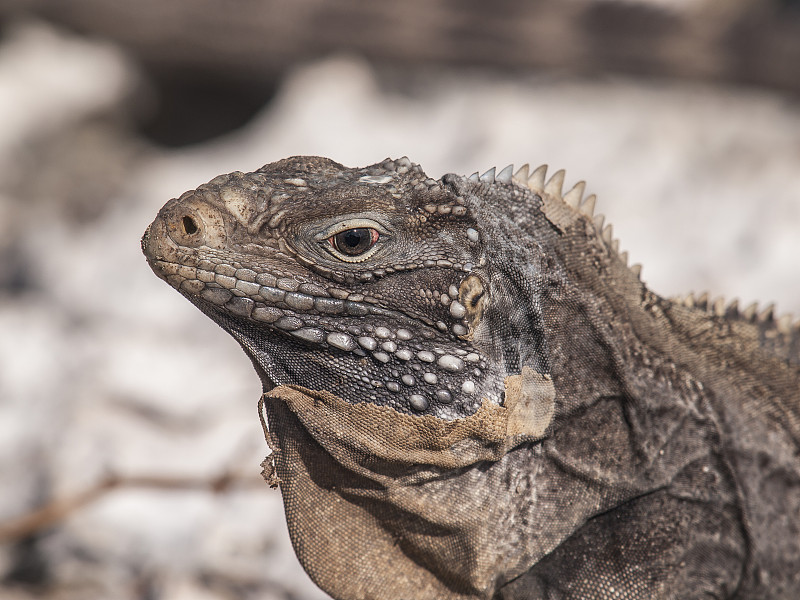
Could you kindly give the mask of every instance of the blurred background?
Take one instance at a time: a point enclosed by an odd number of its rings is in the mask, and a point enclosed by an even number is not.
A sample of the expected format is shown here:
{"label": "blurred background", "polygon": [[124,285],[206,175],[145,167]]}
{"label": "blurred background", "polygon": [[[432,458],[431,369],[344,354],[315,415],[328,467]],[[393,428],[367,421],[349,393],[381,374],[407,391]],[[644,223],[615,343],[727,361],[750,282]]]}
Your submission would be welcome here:
{"label": "blurred background", "polygon": [[800,312],[800,2],[785,0],[504,0],[493,2],[430,0],[396,2],[297,0],[0,0],[0,597],[12,599],[326,599],[301,570],[288,541],[279,493],[262,482],[259,464],[267,452],[256,410],[261,385],[235,342],[150,272],[139,250],[139,238],[162,203],[226,171],[245,171],[293,154],[320,154],[355,167],[406,154],[434,177],[528,162],[566,169],[568,186],[583,178],[650,287],[664,297],[694,291],[777,304],[778,313]]}

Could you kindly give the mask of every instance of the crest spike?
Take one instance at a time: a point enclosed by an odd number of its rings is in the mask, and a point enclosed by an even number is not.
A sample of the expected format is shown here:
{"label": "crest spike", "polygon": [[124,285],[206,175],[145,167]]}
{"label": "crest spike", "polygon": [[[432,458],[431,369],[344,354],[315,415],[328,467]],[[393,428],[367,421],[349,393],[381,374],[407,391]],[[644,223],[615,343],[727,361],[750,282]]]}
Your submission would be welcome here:
{"label": "crest spike", "polygon": [[480,181],[487,183],[493,183],[495,180],[496,167],[492,167],[491,169],[487,170],[484,174],[480,176]]}
{"label": "crest spike", "polygon": [[711,308],[713,312],[716,316],[721,317],[725,316],[725,299],[721,296],[715,299],[711,304]]}
{"label": "crest spike", "polygon": [[545,182],[545,178],[547,173],[548,165],[544,164],[535,169],[528,179],[527,186],[532,190],[538,193],[544,192]]}
{"label": "crest spike", "polygon": [[586,185],[584,181],[580,181],[574,185],[572,189],[563,196],[564,201],[569,205],[574,208],[578,208],[581,202]]}
{"label": "crest spike", "polygon": [[770,321],[774,319],[774,313],[775,307],[774,303],[771,303],[757,315],[757,321],[763,323]]}
{"label": "crest spike", "polygon": [[526,163],[521,166],[513,176],[513,180],[515,180],[522,185],[527,185],[527,181],[529,176],[529,165],[530,164]]}
{"label": "crest spike", "polygon": [[596,195],[592,194],[586,198],[584,202],[580,206],[579,211],[583,214],[591,218],[594,214],[596,199]]}
{"label": "crest spike", "polygon": [[604,242],[608,245],[612,245],[613,239],[613,228],[611,224],[607,224],[602,230],[601,236]]}
{"label": "crest spike", "polygon": [[790,334],[792,329],[793,323],[793,318],[791,314],[785,314],[776,321],[776,326],[779,332],[786,335]]}
{"label": "crest spike", "polygon": [[753,302],[745,308],[742,312],[742,317],[747,320],[753,322],[755,319],[758,307],[757,302]]}
{"label": "crest spike", "polygon": [[495,179],[497,182],[509,184],[512,182],[513,170],[513,164],[510,164],[504,168],[496,175]]}
{"label": "crest spike", "polygon": [[562,196],[562,189],[565,176],[565,171],[562,169],[556,172],[547,182],[545,185],[544,191],[551,196],[561,198]]}

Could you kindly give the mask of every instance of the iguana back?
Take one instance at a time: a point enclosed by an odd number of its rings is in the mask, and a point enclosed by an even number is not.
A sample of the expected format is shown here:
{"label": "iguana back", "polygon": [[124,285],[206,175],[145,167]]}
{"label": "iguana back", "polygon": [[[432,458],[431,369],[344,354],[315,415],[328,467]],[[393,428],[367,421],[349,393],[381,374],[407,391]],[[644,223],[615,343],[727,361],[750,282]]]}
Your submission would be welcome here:
{"label": "iguana back", "polygon": [[405,158],[353,170],[321,157],[293,157],[248,173],[224,175],[166,204],[144,236],[143,248],[152,269],[240,341],[262,379],[271,456],[265,463],[267,477],[281,486],[290,533],[299,558],[312,578],[335,598],[794,598],[800,596],[800,329],[789,319],[704,298],[665,300],[647,289],[594,208],[594,197],[583,198],[583,182],[562,195],[563,170],[545,182],[545,168],[432,179]]}

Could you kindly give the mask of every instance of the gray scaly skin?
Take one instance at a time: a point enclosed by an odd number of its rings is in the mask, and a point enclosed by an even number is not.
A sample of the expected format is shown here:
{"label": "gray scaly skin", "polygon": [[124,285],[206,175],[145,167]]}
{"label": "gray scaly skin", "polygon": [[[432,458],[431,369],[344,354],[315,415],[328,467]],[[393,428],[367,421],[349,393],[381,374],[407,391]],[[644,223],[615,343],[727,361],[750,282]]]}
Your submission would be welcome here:
{"label": "gray scaly skin", "polygon": [[509,500],[510,522],[528,546],[523,567],[498,572],[491,589],[473,593],[476,598],[649,598],[653,597],[800,598],[800,333],[791,320],[702,299],[666,300],[647,290],[594,209],[594,196],[583,199],[583,183],[562,195],[563,170],[545,183],[545,168],[493,171],[467,178],[449,174],[435,181],[404,157],[353,170],[321,157],[293,157],[248,173],[223,175],[165,205],[144,236],[143,249],[153,270],[238,340],[253,361],[266,391],[287,383],[330,392],[350,403],[368,402],[409,415],[430,415],[447,422],[474,414],[483,400],[503,404],[505,379],[527,368],[551,378],[555,391],[555,416],[543,439],[510,454],[512,464],[537,472],[530,495]]}

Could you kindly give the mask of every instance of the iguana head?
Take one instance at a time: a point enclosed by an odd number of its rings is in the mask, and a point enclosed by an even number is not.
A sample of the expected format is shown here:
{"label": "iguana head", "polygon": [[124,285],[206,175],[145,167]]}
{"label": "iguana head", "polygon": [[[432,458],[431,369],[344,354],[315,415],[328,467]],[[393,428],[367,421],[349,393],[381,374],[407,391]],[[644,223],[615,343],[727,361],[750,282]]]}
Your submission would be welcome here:
{"label": "iguana head", "polygon": [[350,169],[322,157],[296,157],[267,165],[254,173],[234,173],[220,177],[165,204],[145,234],[141,245],[153,270],[239,340],[260,373],[266,389],[276,385],[293,384],[333,393],[350,402],[368,402],[411,414],[430,414],[447,420],[474,413],[483,398],[502,404],[505,376],[519,373],[523,362],[543,371],[544,355],[526,341],[537,322],[523,298],[528,281],[503,276],[503,271],[518,267],[511,261],[498,267],[492,257],[502,244],[493,249],[487,240],[484,223],[467,179],[450,175],[434,181],[408,159],[390,160],[362,169]]}

